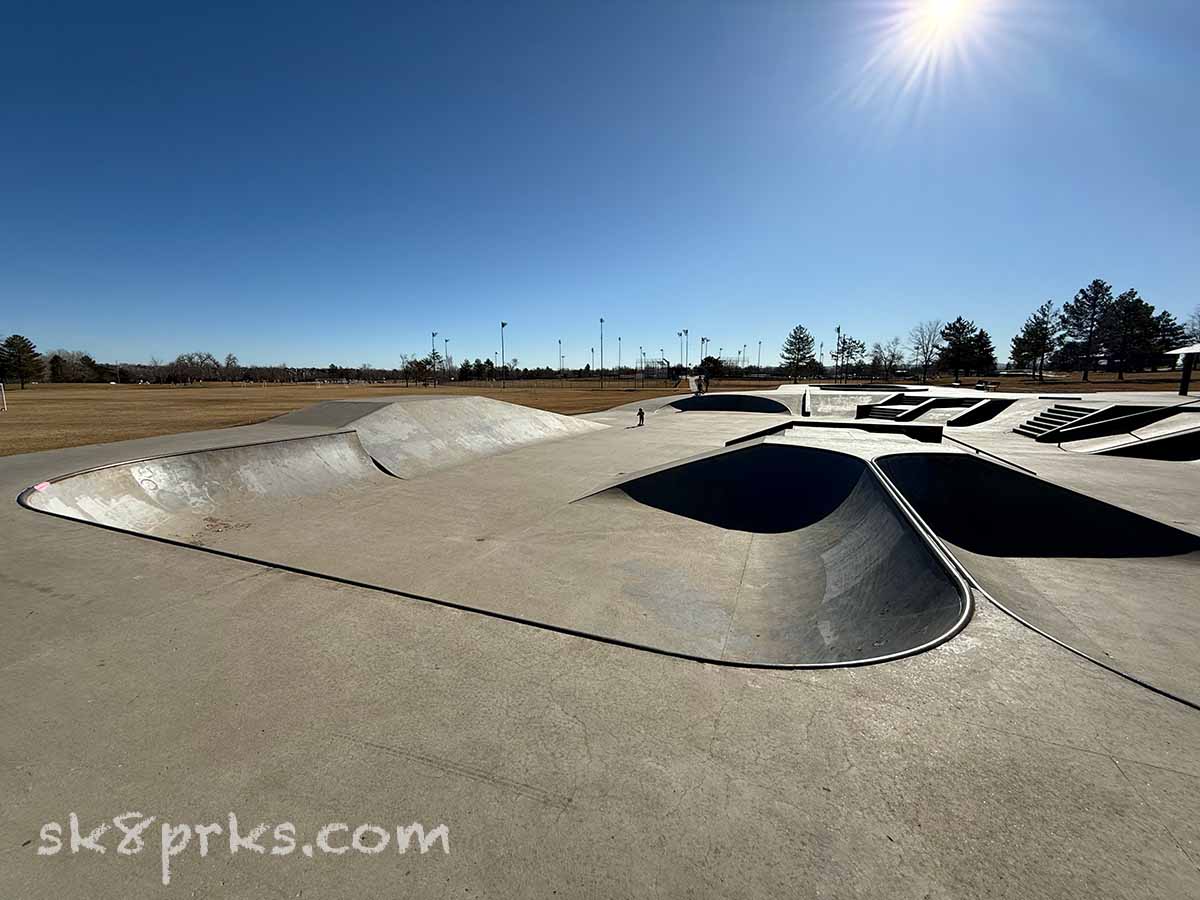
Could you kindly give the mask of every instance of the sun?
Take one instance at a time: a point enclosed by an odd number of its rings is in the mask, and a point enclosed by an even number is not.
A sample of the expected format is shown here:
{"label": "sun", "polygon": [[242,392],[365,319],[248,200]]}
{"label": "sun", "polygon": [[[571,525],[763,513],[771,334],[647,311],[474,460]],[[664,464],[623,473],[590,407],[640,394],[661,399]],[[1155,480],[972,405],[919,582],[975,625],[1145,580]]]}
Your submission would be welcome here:
{"label": "sun", "polygon": [[865,53],[851,64],[844,95],[855,107],[885,109],[892,119],[910,112],[919,113],[926,105],[970,82],[977,74],[1004,58],[1002,50],[1009,41],[1011,10],[1016,0],[865,0],[861,21]]}
{"label": "sun", "polygon": [[923,0],[909,7],[910,27],[915,33],[914,37],[923,38],[929,41],[939,41],[953,39],[972,26],[975,15],[978,11],[979,3],[971,0]]}

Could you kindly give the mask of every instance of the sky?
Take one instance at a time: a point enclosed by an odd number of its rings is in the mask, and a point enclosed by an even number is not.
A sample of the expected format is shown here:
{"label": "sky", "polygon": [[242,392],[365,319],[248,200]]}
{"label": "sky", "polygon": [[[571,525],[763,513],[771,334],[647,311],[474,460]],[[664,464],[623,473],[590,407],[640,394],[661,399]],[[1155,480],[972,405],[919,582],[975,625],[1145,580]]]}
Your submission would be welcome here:
{"label": "sky", "polygon": [[0,12],[0,333],[24,333],[43,349],[83,349],[102,361],[142,361],[197,350],[260,364],[397,366],[400,354],[427,351],[434,330],[455,358],[494,355],[504,319],[506,356],[526,366],[557,364],[559,338],[568,367],[585,363],[604,323],[606,365],[635,358],[639,346],[677,361],[683,327],[695,362],[701,335],[730,357],[741,345],[770,365],[790,327],[803,323],[829,351],[836,326],[869,342],[905,336],[917,320],[968,317],[991,332],[1001,359],[1021,321],[1046,298],[1061,302],[1098,276],[1184,318],[1200,303],[1200,4],[1167,0],[854,2],[676,2],[160,4],[50,2],[7,4]]}

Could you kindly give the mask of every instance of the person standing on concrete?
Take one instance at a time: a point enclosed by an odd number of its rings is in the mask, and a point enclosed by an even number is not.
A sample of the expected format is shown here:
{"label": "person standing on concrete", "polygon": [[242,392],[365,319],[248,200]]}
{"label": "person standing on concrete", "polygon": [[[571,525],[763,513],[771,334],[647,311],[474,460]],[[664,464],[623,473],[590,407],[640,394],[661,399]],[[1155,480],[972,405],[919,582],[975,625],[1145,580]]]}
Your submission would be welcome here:
{"label": "person standing on concrete", "polygon": [[644,410],[640,407],[637,411],[637,416],[638,420],[637,427],[642,427],[644,424]]}

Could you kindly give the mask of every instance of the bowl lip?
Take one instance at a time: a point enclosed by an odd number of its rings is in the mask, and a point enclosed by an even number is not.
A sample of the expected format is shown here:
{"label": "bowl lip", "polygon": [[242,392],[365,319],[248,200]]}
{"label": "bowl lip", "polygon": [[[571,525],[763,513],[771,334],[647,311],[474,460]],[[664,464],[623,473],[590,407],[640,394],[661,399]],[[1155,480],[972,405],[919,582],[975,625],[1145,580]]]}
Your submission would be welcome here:
{"label": "bowl lip", "polygon": [[[843,451],[770,442],[786,450],[838,455],[859,461],[884,489],[885,496],[908,522],[959,593],[960,613],[950,627],[924,643],[885,654],[848,660],[816,662],[769,662],[721,658],[656,646],[475,606],[443,597],[434,597],[234,552],[84,519],[32,505],[29,501],[30,493],[42,493],[33,486],[25,488],[16,498],[18,505],[32,512],[103,530],[247,563],[271,570],[282,571],[434,605],[609,645],[702,664],[731,668],[769,670],[805,670],[850,668],[879,664],[909,657],[931,650],[955,637],[971,619],[975,608],[972,590],[960,567],[920,517],[910,508],[873,460]],[[39,483],[54,484],[73,477],[123,466],[192,454],[243,448],[357,433],[352,429],[331,432],[163,454],[90,467]],[[730,448],[723,447],[656,468],[664,469],[696,459],[743,451],[766,443],[765,438]]]}

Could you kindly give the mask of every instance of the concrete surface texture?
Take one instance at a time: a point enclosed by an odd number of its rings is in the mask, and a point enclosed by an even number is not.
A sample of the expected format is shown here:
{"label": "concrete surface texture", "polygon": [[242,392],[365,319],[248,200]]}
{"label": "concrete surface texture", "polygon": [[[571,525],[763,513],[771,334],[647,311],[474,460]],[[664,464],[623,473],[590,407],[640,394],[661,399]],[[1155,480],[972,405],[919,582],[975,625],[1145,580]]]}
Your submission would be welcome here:
{"label": "concrete surface texture", "polygon": [[[5,537],[0,642],[3,655],[0,895],[25,897],[192,896],[528,896],[1197,897],[1200,887],[1200,694],[1195,660],[1199,463],[1077,454],[1011,433],[1049,401],[1025,396],[986,421],[946,430],[936,445],[847,422],[872,392],[815,392],[802,385],[778,392],[788,413],[681,409],[668,397],[635,428],[634,407],[555,422],[514,410],[334,403],[257,426],[12,457],[0,462],[0,483],[47,516],[11,503],[0,511]],[[303,857],[185,851],[172,859],[172,886],[161,886],[156,842],[143,854],[37,854],[40,826],[75,813],[92,826],[132,808],[173,822],[294,821],[302,834],[328,822],[447,823],[453,852]],[[853,661],[900,654],[877,665],[784,671],[771,663]],[[811,400],[804,427],[724,446],[800,413]]]}

